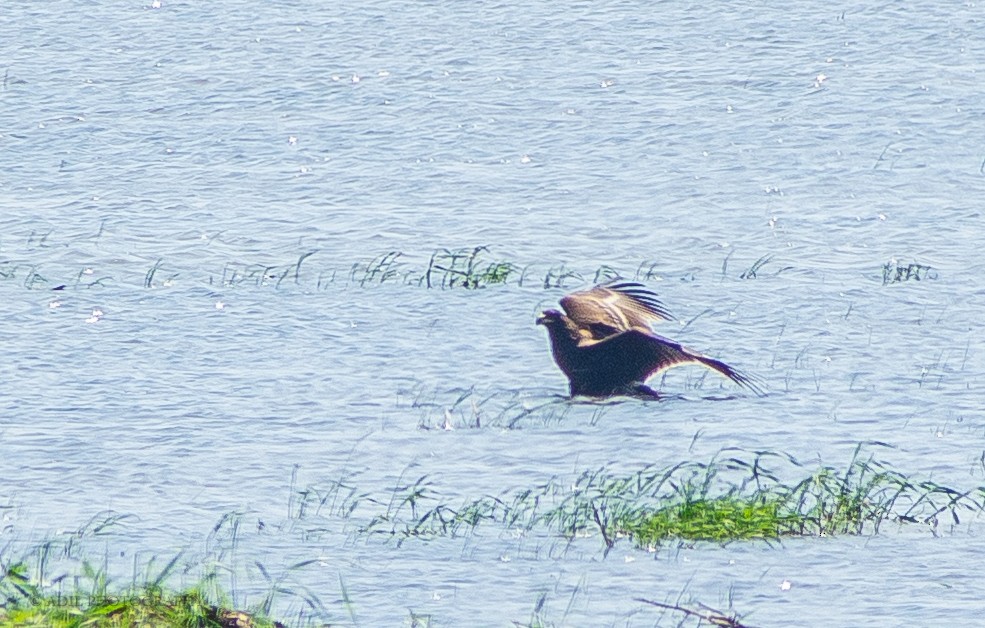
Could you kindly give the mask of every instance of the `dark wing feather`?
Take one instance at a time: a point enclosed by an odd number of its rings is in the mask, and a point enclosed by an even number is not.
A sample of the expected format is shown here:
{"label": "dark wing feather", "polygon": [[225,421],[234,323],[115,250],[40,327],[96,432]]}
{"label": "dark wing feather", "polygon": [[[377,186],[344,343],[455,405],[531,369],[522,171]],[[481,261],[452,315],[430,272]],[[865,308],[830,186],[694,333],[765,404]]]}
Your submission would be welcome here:
{"label": "dark wing feather", "polygon": [[655,294],[639,283],[615,280],[586,290],[575,292],[562,298],[559,302],[569,318],[580,328],[588,331],[591,338],[597,340],[634,328],[649,330],[651,325],[662,320],[674,320],[671,315],[657,298]]}
{"label": "dark wing feather", "polygon": [[672,367],[689,364],[698,364],[715,371],[759,395],[765,394],[756,381],[721,361],[691,351],[676,342],[658,335],[637,329],[630,329],[604,339],[580,346],[578,363],[572,374],[572,386],[588,390],[618,389],[641,383],[651,376]]}

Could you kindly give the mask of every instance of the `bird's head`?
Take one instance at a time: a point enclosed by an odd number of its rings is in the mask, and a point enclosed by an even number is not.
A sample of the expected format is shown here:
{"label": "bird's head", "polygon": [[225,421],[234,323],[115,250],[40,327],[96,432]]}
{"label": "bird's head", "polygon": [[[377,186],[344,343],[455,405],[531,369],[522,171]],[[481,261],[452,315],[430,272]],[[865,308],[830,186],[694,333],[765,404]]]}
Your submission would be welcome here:
{"label": "bird's head", "polygon": [[541,314],[536,320],[536,324],[540,325],[549,326],[561,323],[563,322],[563,314],[559,311],[555,309],[548,309]]}

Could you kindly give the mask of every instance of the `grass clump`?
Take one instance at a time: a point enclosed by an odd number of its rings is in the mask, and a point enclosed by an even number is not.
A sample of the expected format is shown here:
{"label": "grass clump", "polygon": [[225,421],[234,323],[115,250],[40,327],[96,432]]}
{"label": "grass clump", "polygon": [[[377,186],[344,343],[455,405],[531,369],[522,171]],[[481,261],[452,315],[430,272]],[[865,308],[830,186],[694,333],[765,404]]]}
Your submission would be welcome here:
{"label": "grass clump", "polygon": [[936,279],[937,275],[930,266],[917,263],[906,263],[892,258],[890,261],[884,264],[882,269],[883,285],[906,282],[907,281],[919,281],[929,279]]}
{"label": "grass clump", "polygon": [[30,580],[26,564],[18,563],[6,568],[0,579],[0,627],[43,626],[54,628],[73,628],[83,626],[97,628],[110,628],[135,626],[241,628],[272,628],[282,625],[263,617],[212,605],[200,588],[193,588],[180,592],[170,592],[153,583],[112,595],[105,586],[105,578],[94,577],[95,588],[87,591],[80,588],[68,594],[46,591]]}
{"label": "grass clump", "polygon": [[[212,259],[212,254],[177,260],[154,259],[149,267],[136,268],[115,262],[100,269],[101,276],[94,276],[95,269],[87,267],[66,277],[60,263],[48,259],[53,232],[49,230],[31,233],[26,245],[12,257],[0,257],[0,281],[18,282],[27,290],[100,288],[109,285],[150,289],[175,286],[179,279],[186,285],[202,282],[212,288],[288,288],[292,286],[322,290],[337,285],[367,288],[381,285],[474,290],[494,286],[538,287],[564,290],[617,278],[638,281],[650,281],[677,277],[684,281],[694,281],[697,269],[667,269],[662,261],[642,258],[635,267],[618,267],[604,263],[572,267],[570,261],[553,261],[544,264],[534,261],[506,258],[494,246],[482,244],[455,248],[437,248],[423,252],[385,250],[370,258],[324,266],[308,260],[320,253],[318,249],[302,251],[291,259],[252,261],[226,261],[221,270],[199,271],[201,259]],[[739,276],[744,280],[764,275],[763,266],[774,261],[770,255],[763,255]],[[899,271],[897,281],[909,278],[924,279],[930,268],[911,264],[909,272]],[[216,241],[229,245],[233,242],[220,240],[221,232],[204,238],[205,251]],[[82,241],[89,242],[105,237],[102,224],[97,234]],[[727,256],[721,269],[724,280],[729,260]],[[769,274],[776,275],[790,267],[782,267]],[[59,246],[71,246],[66,241]]]}
{"label": "grass clump", "polygon": [[350,281],[362,287],[368,285],[385,283],[403,278],[403,282],[407,284],[407,276],[410,271],[404,270],[404,264],[401,260],[403,253],[398,251],[391,251],[374,258],[368,262],[362,263],[355,263],[350,270],[349,275]]}
{"label": "grass clump", "polygon": [[475,289],[497,284],[505,284],[511,276],[521,275],[518,283],[522,284],[522,269],[510,262],[485,260],[484,256],[489,253],[489,246],[477,246],[472,248],[454,249],[440,249],[432,252],[427,266],[422,272],[405,263],[403,253],[399,251],[390,251],[367,262],[353,264],[349,272],[349,281],[362,287],[393,282],[435,288],[450,289],[454,288]]}
{"label": "grass clump", "polygon": [[[928,481],[916,481],[870,457],[863,457],[860,445],[843,471],[824,465],[792,484],[780,478],[803,473],[803,465],[788,457],[770,452],[757,452],[751,457],[717,458],[708,463],[685,462],[663,470],[650,466],[629,475],[616,475],[603,468],[583,473],[573,483],[554,480],[533,489],[468,501],[457,508],[444,504],[428,477],[396,487],[384,514],[374,517],[363,532],[388,535],[401,543],[404,539],[469,534],[481,524],[497,523],[513,530],[551,529],[566,539],[600,535],[608,551],[621,538],[629,538],[640,548],[652,548],[668,541],[710,541],[722,543],[746,540],[777,540],[785,537],[877,534],[887,522],[898,525],[921,524],[936,534],[943,522],[960,523],[960,513],[981,514],[985,509],[983,489],[960,491]],[[765,465],[770,459],[786,463],[773,470]]]}
{"label": "grass clump", "polygon": [[790,524],[796,521],[796,515],[786,511],[784,500],[773,496],[764,495],[749,497],[728,495],[715,498],[703,498],[688,500],[647,513],[633,520],[620,522],[620,528],[631,535],[637,544],[651,546],[669,538],[680,538],[694,540],[727,541],[777,538],[790,530]]}
{"label": "grass clump", "polygon": [[[296,625],[313,625],[314,615],[327,616],[328,612],[314,596],[290,590],[283,583],[283,576],[273,580],[260,563],[254,563],[270,586],[265,594],[248,605],[248,610],[235,610],[237,598],[246,607],[242,592],[236,585],[237,562],[234,557],[239,518],[235,515],[224,516],[209,536],[209,557],[203,560],[204,574],[189,586],[184,577],[192,566],[183,560],[183,552],[176,555],[161,568],[156,568],[154,558],[140,570],[135,558],[132,577],[121,583],[114,582],[110,575],[109,555],[103,556],[101,565],[94,566],[84,548],[90,541],[111,533],[134,517],[110,511],[98,513],[75,531],[32,547],[20,558],[10,558],[11,544],[0,549],[0,628],[19,626],[44,626],[57,628],[158,626],[162,627],[269,628],[283,625],[270,619],[275,598],[287,594],[304,602],[305,607],[298,612]],[[222,586],[223,573],[229,575],[229,587]],[[288,572],[303,565],[288,567]]]}
{"label": "grass clump", "polygon": [[[484,427],[494,427],[508,429],[518,429],[529,422],[546,425],[560,423],[573,407],[562,398],[545,399],[520,393],[504,395],[497,392],[489,393],[478,390],[473,386],[468,388],[447,391],[457,395],[453,400],[445,397],[446,391],[418,387],[407,391],[414,396],[409,408],[420,412],[419,429],[425,430],[438,429],[450,430],[457,429],[480,429]],[[599,406],[593,415],[595,421],[604,413],[605,406]]]}
{"label": "grass clump", "polygon": [[[977,496],[981,491],[960,491],[929,481],[915,481],[871,457],[863,457],[861,444],[843,472],[827,465],[816,470],[801,481],[791,484],[780,481],[778,473],[764,468],[763,459],[777,455],[760,453],[750,461],[734,457],[705,464],[684,464],[662,475],[643,472],[627,483],[602,482],[608,488],[591,496],[592,520],[609,547],[617,536],[630,536],[638,546],[652,546],[669,539],[724,542],[755,539],[775,539],[792,536],[825,536],[835,534],[876,534],[884,524],[924,524],[936,532],[945,513],[957,525],[961,512],[983,513],[985,505]],[[579,523],[576,515],[568,525]],[[787,458],[796,469],[802,466]],[[613,513],[607,519],[601,512]],[[581,525],[590,526],[582,517]]]}
{"label": "grass clump", "polygon": [[449,250],[443,249],[432,254],[424,278],[425,285],[429,288],[439,285],[443,288],[455,288],[476,289],[487,285],[504,284],[511,275],[522,272],[511,262],[488,262],[481,257],[489,252],[489,246],[477,246],[470,249]]}
{"label": "grass clump", "polygon": [[[304,261],[316,253],[316,251],[310,251],[300,255],[294,263],[289,265],[245,264],[233,264],[227,263],[223,270],[222,275],[218,280],[210,276],[209,281],[210,285],[217,283],[224,287],[228,287],[252,284],[257,287],[272,286],[279,289],[284,281],[291,278],[296,285],[301,285],[301,271]],[[154,274],[159,268],[163,260],[159,260],[149,272],[145,280],[145,287],[149,288],[154,287],[153,280]],[[173,274],[165,282],[165,286],[173,282],[178,274]]]}

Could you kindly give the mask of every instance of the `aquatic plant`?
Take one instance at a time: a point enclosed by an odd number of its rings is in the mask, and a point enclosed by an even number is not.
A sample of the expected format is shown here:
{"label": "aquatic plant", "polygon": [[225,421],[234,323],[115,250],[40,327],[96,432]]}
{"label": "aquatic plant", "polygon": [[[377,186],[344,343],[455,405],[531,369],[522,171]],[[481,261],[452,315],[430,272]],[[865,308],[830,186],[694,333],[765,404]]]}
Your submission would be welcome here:
{"label": "aquatic plant", "polygon": [[358,507],[362,501],[372,499],[369,493],[358,491],[356,486],[352,483],[350,475],[346,473],[337,480],[330,482],[327,488],[321,489],[311,486],[306,486],[300,489],[296,487],[298,467],[296,464],[292,474],[288,507],[288,515],[290,519],[298,521],[314,517],[329,517],[349,518]]}
{"label": "aquatic plant", "polygon": [[[472,290],[495,286],[513,285],[519,287],[538,285],[546,289],[568,289],[618,278],[641,281],[667,278],[667,274],[660,271],[660,262],[646,259],[627,267],[605,264],[575,266],[569,262],[551,262],[533,263],[502,257],[490,244],[456,248],[446,247],[418,253],[392,250],[336,267],[324,265],[311,268],[316,249],[301,252],[292,260],[226,261],[220,270],[206,270],[201,279],[210,286],[232,287],[281,288],[288,284],[321,290],[340,282],[361,287],[388,285],[411,285],[431,289],[461,289]],[[90,277],[90,267],[63,277],[48,267],[42,272],[43,259],[31,259],[53,248],[50,231],[32,233],[27,242],[27,253],[16,259],[0,259],[0,280],[17,280],[25,289],[64,288],[94,288],[113,283],[117,285],[139,285],[146,289],[172,285],[180,275],[186,282],[192,271],[186,266],[171,268],[164,258],[158,258],[148,267],[133,269],[118,266],[104,267],[99,277]],[[773,258],[765,254],[742,274],[742,278],[761,276],[763,266]],[[100,240],[104,228],[101,224],[99,233],[85,240]],[[692,271],[682,275],[681,279],[695,279]],[[217,234],[206,239],[209,245],[217,238]],[[723,278],[728,264],[728,256],[723,264]],[[778,274],[789,267],[783,267],[771,274]]]}
{"label": "aquatic plant", "polygon": [[659,262],[650,260],[645,260],[640,263],[635,272],[634,279],[644,281],[662,277],[661,274],[656,271]]}
{"label": "aquatic plant", "polygon": [[[441,389],[417,385],[400,393],[410,396],[409,408],[420,413],[417,428],[424,430],[441,429],[445,430],[464,429],[479,429],[491,427],[506,429],[519,429],[529,424],[546,425],[556,425],[568,416],[573,406],[582,405],[560,396],[547,397],[525,391],[481,390],[474,385],[467,388]],[[596,421],[606,408],[604,404],[589,403],[593,409]]]}
{"label": "aquatic plant", "polygon": [[728,542],[753,539],[776,540],[790,536],[821,536],[835,534],[877,534],[885,523],[927,525],[935,534],[945,513],[957,524],[963,511],[980,515],[985,508],[985,490],[959,491],[927,480],[915,481],[871,457],[863,457],[860,445],[845,470],[823,465],[798,482],[785,483],[764,464],[769,460],[783,460],[796,470],[804,467],[790,458],[773,452],[755,452],[750,459],[735,456],[717,457],[708,463],[686,462],[663,469],[650,466],[630,475],[617,475],[604,468],[584,472],[571,484],[555,480],[531,489],[468,501],[457,508],[442,503],[427,475],[416,482],[395,487],[386,513],[375,517],[362,529],[364,533],[389,535],[402,542],[405,538],[468,534],[480,523],[498,523],[512,529],[548,528],[569,539],[597,533],[608,550],[621,538],[630,538],[638,547],[651,548],[669,540]]}
{"label": "aquatic plant", "polygon": [[[269,618],[275,600],[285,597],[303,603],[292,622],[299,626],[320,625],[330,614],[315,594],[299,584],[288,586],[285,581],[294,572],[320,560],[311,559],[289,566],[274,578],[260,562],[249,562],[266,583],[266,588],[250,586],[262,596],[245,610],[236,610],[233,601],[238,595],[236,575],[242,570],[235,557],[242,515],[234,512],[223,516],[208,536],[206,555],[200,558],[201,577],[191,586],[171,587],[174,578],[183,580],[194,563],[189,565],[183,552],[175,555],[160,569],[152,557],[142,568],[134,561],[131,579],[121,586],[109,576],[109,552],[101,558],[102,565],[94,565],[83,548],[95,538],[108,534],[136,519],[133,515],[104,511],[95,515],[76,530],[38,544],[19,557],[12,559],[9,545],[0,550],[0,628],[29,625],[64,627],[175,626],[227,626],[263,628],[283,625]],[[222,587],[223,573],[228,578],[229,588]]]}
{"label": "aquatic plant", "polygon": [[567,288],[566,280],[570,279],[574,279],[581,283],[584,283],[584,277],[580,273],[567,269],[563,263],[558,266],[550,268],[546,273],[544,278],[543,285],[543,289],[560,288]]}
{"label": "aquatic plant", "polygon": [[[645,512],[637,518],[624,520],[618,524],[621,530],[632,535],[639,545],[653,545],[669,538],[681,538],[695,540],[725,541],[759,539],[774,539],[784,533],[787,525],[796,521],[796,514],[783,512],[784,500],[763,495],[756,496],[726,495],[710,497],[685,494],[680,502],[651,512]],[[688,486],[685,491],[695,490],[694,486]]]}
{"label": "aquatic plant", "polygon": [[0,261],[0,279],[10,279],[15,278],[18,265],[13,262],[8,260]]}
{"label": "aquatic plant", "polygon": [[381,284],[400,276],[403,263],[399,260],[404,254],[398,251],[391,251],[380,255],[365,263],[356,263],[352,265],[349,275],[351,281],[361,286],[369,284]]}
{"label": "aquatic plant", "polygon": [[733,611],[728,613],[703,605],[699,611],[679,604],[668,604],[644,598],[635,598],[635,600],[644,604],[681,614],[685,616],[698,619],[699,623],[703,623],[724,628],[750,628],[745,624],[741,623],[737,614]]}
{"label": "aquatic plant", "polygon": [[259,628],[284,626],[257,613],[249,613],[214,604],[207,597],[201,588],[194,587],[178,592],[171,592],[161,586],[165,572],[152,582],[113,593],[110,589],[105,574],[86,564],[81,578],[76,578],[76,588],[68,593],[47,590],[30,578],[28,566],[23,562],[6,565],[0,575],[0,627],[31,626],[45,626],[56,628],[87,626],[94,628],[128,626],[247,626]]}
{"label": "aquatic plant", "polygon": [[488,261],[483,257],[490,249],[486,246],[476,246],[471,248],[435,250],[430,256],[427,266],[422,270],[416,270],[404,261],[405,255],[399,251],[390,251],[367,262],[356,262],[349,270],[349,281],[362,286],[392,282],[435,288],[451,289],[456,288],[475,289],[496,284],[504,284],[511,276],[522,273],[522,268],[510,262]]}
{"label": "aquatic plant", "polygon": [[[286,279],[293,277],[294,285],[301,285],[301,267],[305,260],[315,254],[314,250],[300,255],[294,263],[288,265],[236,264],[228,263],[224,266],[221,276],[217,279],[210,275],[209,282],[210,286],[216,283],[224,287],[231,287],[251,284],[257,287],[272,286],[279,289]],[[322,277],[318,277],[318,287],[322,286]],[[173,280],[177,275],[170,276],[168,280]],[[145,287],[150,287],[145,283]]]}
{"label": "aquatic plant", "polygon": [[35,266],[31,266],[26,275],[23,283],[24,287],[30,290],[45,286],[48,282],[48,279],[41,275],[36,264]]}
{"label": "aquatic plant", "polygon": [[50,228],[46,231],[42,232],[33,229],[27,240],[26,246],[30,249],[35,247],[42,248],[53,246],[48,242],[48,238],[54,233],[54,228]]}
{"label": "aquatic plant", "polygon": [[417,613],[411,609],[409,611],[408,624],[409,628],[431,628],[433,625],[433,617],[431,614]]}
{"label": "aquatic plant", "polygon": [[[773,254],[765,254],[760,257],[738,276],[744,280],[758,278],[764,266],[773,261]],[[723,261],[722,266],[721,275],[723,279],[727,277],[729,261],[734,253],[734,248],[726,256]],[[784,266],[771,273],[774,276],[791,269],[791,266]]]}
{"label": "aquatic plant", "polygon": [[573,491],[551,515],[570,535],[597,525],[607,543],[618,536],[629,536],[640,546],[651,546],[668,539],[727,541],[749,539],[777,539],[783,536],[878,533],[883,523],[923,523],[936,529],[940,515],[948,512],[957,523],[960,511],[983,512],[985,505],[970,491],[962,492],[928,481],[915,482],[872,457],[862,457],[860,445],[843,472],[825,465],[796,484],[784,484],[762,462],[779,454],[760,452],[750,461],[735,457],[706,463],[685,463],[662,473],[647,471],[621,478],[600,473],[584,477],[582,491]]}
{"label": "aquatic plant", "polygon": [[52,577],[47,573],[51,560],[76,554],[75,541],[87,535],[95,535],[119,523],[124,517],[111,514],[105,517],[95,517],[70,536],[73,540],[60,548],[61,557],[53,556],[56,543],[48,541],[38,546],[32,566],[28,560],[10,560],[0,556],[0,627],[33,625],[66,628],[79,626],[106,627],[133,626],[251,626],[257,628],[282,625],[255,611],[250,613],[231,609],[228,598],[215,587],[214,577],[204,578],[198,585],[179,591],[165,589],[165,582],[176,568],[181,554],[176,555],[155,575],[138,584],[135,577],[131,585],[121,588],[113,587],[105,569],[96,567],[86,559],[79,559],[81,566],[77,574]]}
{"label": "aquatic plant", "polygon": [[[635,616],[647,607],[660,609],[655,625],[664,625],[661,618],[670,615],[674,625],[683,626],[688,618],[696,619],[699,625],[705,624],[727,628],[752,628],[740,621],[738,613],[732,609],[731,590],[728,599],[729,611],[722,611],[692,599],[686,602],[681,601],[686,596],[683,591],[676,595],[677,603],[661,602],[641,597],[633,598],[633,601],[641,603],[645,606],[633,612]],[[514,620],[512,624],[518,628],[545,628],[571,625],[569,618],[572,609],[586,584],[586,576],[582,578],[572,589],[565,608],[559,618],[553,620],[548,608],[551,592],[546,590],[538,593],[529,618],[525,621]]]}
{"label": "aquatic plant", "polygon": [[937,278],[937,273],[929,266],[917,263],[906,263],[895,259],[891,259],[882,266],[882,281],[883,285],[906,282],[911,280],[918,281]]}
{"label": "aquatic plant", "polygon": [[[144,283],[144,288],[155,288],[154,278],[163,265],[164,260],[160,257],[148,271],[145,276]],[[167,276],[161,284],[166,287],[171,285],[180,273],[174,272]]]}
{"label": "aquatic plant", "polygon": [[510,262],[487,262],[481,257],[489,251],[489,247],[484,245],[454,250],[441,249],[432,253],[426,270],[423,276],[423,284],[429,288],[439,286],[443,288],[461,287],[467,289],[475,289],[489,285],[505,283],[510,276],[518,273],[522,275],[522,268]]}
{"label": "aquatic plant", "polygon": [[[112,281],[112,277],[106,276],[93,278],[94,271],[90,268],[84,266],[79,272],[76,277],[74,284],[74,288],[86,288],[103,287],[105,286],[104,282]],[[64,289],[63,285],[60,289]]]}
{"label": "aquatic plant", "polygon": [[740,279],[749,279],[756,278],[759,270],[769,262],[772,260],[772,255],[767,254],[758,259],[746,270],[740,274]]}

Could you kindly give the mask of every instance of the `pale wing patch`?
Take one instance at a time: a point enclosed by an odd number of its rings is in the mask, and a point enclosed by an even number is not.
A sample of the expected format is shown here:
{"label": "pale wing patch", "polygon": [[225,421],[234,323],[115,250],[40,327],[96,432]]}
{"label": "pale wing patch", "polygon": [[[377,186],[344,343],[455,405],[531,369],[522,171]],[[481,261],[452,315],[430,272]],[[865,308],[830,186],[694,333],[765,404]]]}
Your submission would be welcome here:
{"label": "pale wing patch", "polygon": [[596,286],[588,290],[578,291],[562,298],[560,302],[568,317],[580,327],[589,327],[601,324],[602,327],[593,329],[593,338],[601,338],[600,331],[605,331],[605,327],[613,328],[610,334],[634,328],[649,330],[651,325],[662,320],[670,320],[672,317],[653,292],[641,284],[617,280]]}

